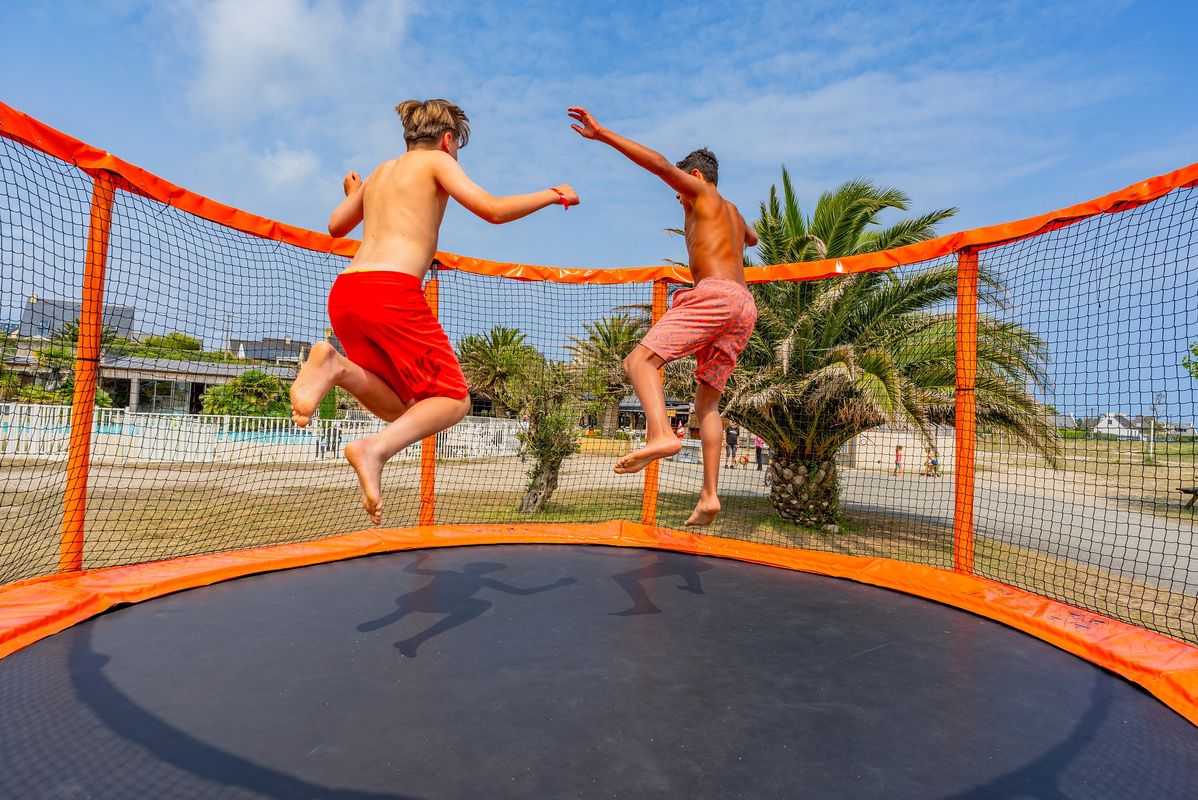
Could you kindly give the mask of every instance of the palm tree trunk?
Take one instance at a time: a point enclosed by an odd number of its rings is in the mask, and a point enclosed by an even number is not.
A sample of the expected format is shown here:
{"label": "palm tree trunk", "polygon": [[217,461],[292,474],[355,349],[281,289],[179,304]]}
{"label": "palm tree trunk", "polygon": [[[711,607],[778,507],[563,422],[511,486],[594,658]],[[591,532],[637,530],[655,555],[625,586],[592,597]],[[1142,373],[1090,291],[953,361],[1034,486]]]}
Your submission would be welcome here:
{"label": "palm tree trunk", "polygon": [[611,438],[618,431],[619,411],[619,402],[617,401],[608,405],[604,408],[600,423],[601,435],[606,438]]}
{"label": "palm tree trunk", "polygon": [[817,527],[834,523],[839,511],[839,482],[835,460],[804,459],[777,453],[768,468],[771,486],[771,500],[777,512],[784,520],[810,527]]}
{"label": "palm tree trunk", "polygon": [[557,487],[562,461],[557,459],[556,463],[544,463],[539,464],[532,477],[521,505],[520,512],[528,514],[537,513],[549,500]]}

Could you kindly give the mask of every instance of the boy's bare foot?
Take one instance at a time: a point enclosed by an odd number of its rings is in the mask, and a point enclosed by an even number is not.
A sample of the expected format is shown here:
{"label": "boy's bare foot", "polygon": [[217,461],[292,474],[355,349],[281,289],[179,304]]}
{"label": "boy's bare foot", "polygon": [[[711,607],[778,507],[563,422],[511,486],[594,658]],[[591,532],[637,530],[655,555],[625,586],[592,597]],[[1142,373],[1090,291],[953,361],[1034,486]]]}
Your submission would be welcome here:
{"label": "boy's bare foot", "polygon": [[711,524],[721,510],[721,506],[718,497],[714,497],[708,498],[701,495],[699,501],[692,513],[685,522],[685,526],[706,526]]}
{"label": "boy's bare foot", "polygon": [[640,471],[652,461],[676,455],[681,450],[681,443],[676,436],[671,436],[648,442],[646,446],[622,457],[615,464],[613,471],[618,474],[632,474]]}
{"label": "boy's bare foot", "polygon": [[357,439],[347,444],[344,449],[345,456],[357,474],[361,488],[362,506],[374,525],[380,525],[382,518],[381,479],[383,460],[374,454],[364,439]]}
{"label": "boy's bare foot", "polygon": [[327,342],[317,342],[312,347],[308,356],[290,390],[290,396],[293,413],[292,418],[296,425],[304,428],[309,422],[318,405],[335,383],[337,372],[337,360],[341,355]]}

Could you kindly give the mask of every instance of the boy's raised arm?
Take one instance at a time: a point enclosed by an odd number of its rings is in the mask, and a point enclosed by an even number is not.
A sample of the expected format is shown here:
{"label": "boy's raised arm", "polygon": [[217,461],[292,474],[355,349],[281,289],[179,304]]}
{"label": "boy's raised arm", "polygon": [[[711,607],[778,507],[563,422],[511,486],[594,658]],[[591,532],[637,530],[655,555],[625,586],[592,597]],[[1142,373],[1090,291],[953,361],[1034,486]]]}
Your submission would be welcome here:
{"label": "boy's raised arm", "polygon": [[343,188],[347,198],[335,209],[330,218],[328,225],[329,233],[335,237],[341,237],[347,235],[363,220],[364,212],[363,203],[364,183],[360,175],[356,172],[349,172],[343,180]]}
{"label": "boy's raised arm", "polygon": [[674,165],[660,153],[602,127],[586,109],[579,107],[569,107],[568,115],[582,124],[571,124],[572,128],[585,138],[603,142],[608,144],[638,165],[661,178],[672,188],[681,195],[690,199],[697,197],[706,188],[702,181]]}
{"label": "boy's raised arm", "polygon": [[531,193],[498,197],[491,194],[470,179],[455,159],[447,155],[437,160],[436,177],[441,187],[461,205],[479,217],[493,224],[501,224],[521,218],[550,205],[561,204],[566,207],[579,204],[578,196],[568,184],[561,184],[553,188]]}

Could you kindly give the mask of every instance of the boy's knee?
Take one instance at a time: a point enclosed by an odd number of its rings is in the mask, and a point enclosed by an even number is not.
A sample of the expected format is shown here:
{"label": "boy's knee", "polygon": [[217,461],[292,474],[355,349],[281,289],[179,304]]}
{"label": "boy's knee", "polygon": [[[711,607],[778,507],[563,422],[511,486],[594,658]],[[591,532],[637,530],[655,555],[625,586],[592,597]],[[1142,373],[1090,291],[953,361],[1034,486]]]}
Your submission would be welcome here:
{"label": "boy's knee", "polygon": [[455,411],[456,421],[459,422],[467,416],[471,410],[472,404],[471,398],[468,396],[459,400],[457,409]]}
{"label": "boy's knee", "polygon": [[623,360],[623,367],[626,372],[630,372],[634,368],[642,364],[647,364],[654,358],[655,354],[648,350],[642,347],[635,347]]}

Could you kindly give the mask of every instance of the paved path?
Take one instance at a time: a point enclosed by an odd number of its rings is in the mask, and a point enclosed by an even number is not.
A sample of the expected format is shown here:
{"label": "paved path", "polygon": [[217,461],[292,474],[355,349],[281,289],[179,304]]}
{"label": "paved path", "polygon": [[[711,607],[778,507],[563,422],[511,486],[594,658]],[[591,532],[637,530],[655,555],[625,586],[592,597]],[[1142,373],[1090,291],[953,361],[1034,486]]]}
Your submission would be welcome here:
{"label": "paved path", "polygon": [[[978,535],[1056,555],[1130,577],[1145,579],[1172,590],[1198,595],[1198,514],[1192,522],[1183,518],[1145,513],[1125,507],[1105,486],[1076,473],[1032,471],[1025,473],[980,472],[975,499],[975,522]],[[885,471],[840,469],[843,506],[951,528],[953,521],[953,481],[950,474],[935,480],[915,473],[896,477]],[[758,472],[751,470],[725,470],[721,481],[729,492],[759,495],[769,494]],[[686,471],[699,478],[697,465],[670,465],[671,475]],[[680,475],[669,480],[673,488],[681,484]]]}

